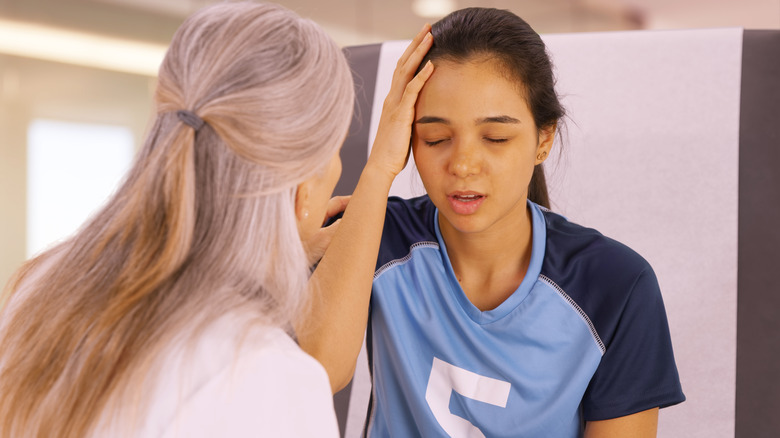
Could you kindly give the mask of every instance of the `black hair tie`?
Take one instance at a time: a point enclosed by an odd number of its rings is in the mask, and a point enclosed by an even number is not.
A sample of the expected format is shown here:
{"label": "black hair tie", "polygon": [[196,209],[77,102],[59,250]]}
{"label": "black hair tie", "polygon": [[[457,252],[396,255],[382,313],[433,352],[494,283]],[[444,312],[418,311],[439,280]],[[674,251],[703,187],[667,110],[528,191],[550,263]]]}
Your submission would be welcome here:
{"label": "black hair tie", "polygon": [[184,123],[193,128],[196,132],[200,130],[205,123],[204,120],[194,113],[190,111],[184,110],[180,110],[176,112],[177,117]]}

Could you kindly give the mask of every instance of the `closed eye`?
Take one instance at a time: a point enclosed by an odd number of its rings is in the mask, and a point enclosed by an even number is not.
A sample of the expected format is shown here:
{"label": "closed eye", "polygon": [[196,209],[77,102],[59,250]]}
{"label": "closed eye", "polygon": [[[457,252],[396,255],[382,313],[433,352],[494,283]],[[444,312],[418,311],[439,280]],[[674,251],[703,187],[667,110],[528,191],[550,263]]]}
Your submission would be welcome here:
{"label": "closed eye", "polygon": [[424,143],[428,146],[435,146],[447,140],[445,139],[441,139],[437,140],[433,140],[429,141],[430,140],[424,140]]}
{"label": "closed eye", "polygon": [[508,141],[508,138],[501,138],[485,137],[484,139],[489,142],[494,143],[504,143]]}

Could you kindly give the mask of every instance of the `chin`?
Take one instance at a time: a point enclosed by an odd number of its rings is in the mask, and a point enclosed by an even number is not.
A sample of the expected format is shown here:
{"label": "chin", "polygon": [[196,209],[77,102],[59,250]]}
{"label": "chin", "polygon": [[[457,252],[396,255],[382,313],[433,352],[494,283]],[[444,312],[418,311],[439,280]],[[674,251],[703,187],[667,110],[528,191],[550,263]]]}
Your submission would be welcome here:
{"label": "chin", "polygon": [[468,216],[458,215],[450,212],[449,215],[442,215],[444,220],[453,229],[461,233],[467,234],[476,233],[483,231],[485,231],[486,227],[483,221],[478,218],[476,213]]}

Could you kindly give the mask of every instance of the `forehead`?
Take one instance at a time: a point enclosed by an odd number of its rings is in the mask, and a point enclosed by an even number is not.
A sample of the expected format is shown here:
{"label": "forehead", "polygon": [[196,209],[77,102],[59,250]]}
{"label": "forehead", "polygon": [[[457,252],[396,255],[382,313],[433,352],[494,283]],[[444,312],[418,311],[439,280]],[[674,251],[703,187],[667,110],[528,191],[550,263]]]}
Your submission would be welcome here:
{"label": "forehead", "polygon": [[416,107],[418,111],[455,111],[462,112],[466,110],[471,113],[475,112],[483,116],[489,116],[495,113],[507,114],[511,112],[529,112],[522,83],[508,75],[503,64],[492,58],[480,57],[462,61],[456,61],[441,59],[434,61],[434,72],[422,88]]}

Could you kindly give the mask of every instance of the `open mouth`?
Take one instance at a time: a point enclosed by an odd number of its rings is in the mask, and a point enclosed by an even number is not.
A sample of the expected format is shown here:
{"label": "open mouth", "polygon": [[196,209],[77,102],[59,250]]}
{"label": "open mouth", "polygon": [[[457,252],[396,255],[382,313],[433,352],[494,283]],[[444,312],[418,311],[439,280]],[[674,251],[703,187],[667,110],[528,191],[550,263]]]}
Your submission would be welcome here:
{"label": "open mouth", "polygon": [[471,202],[476,201],[484,197],[484,196],[476,194],[470,194],[466,195],[453,195],[452,197],[456,200],[462,202]]}
{"label": "open mouth", "polygon": [[448,195],[448,200],[453,211],[458,214],[462,214],[466,215],[475,213],[486,198],[486,196],[475,192],[458,192]]}

